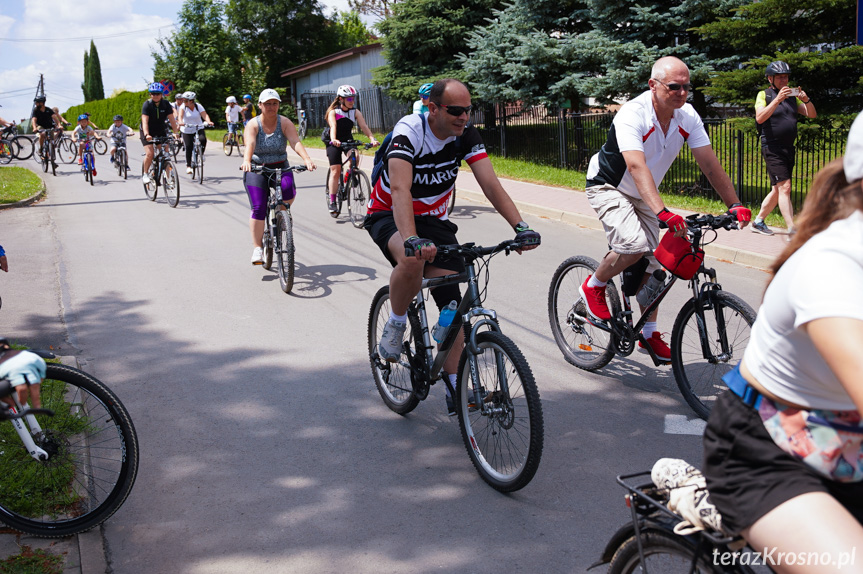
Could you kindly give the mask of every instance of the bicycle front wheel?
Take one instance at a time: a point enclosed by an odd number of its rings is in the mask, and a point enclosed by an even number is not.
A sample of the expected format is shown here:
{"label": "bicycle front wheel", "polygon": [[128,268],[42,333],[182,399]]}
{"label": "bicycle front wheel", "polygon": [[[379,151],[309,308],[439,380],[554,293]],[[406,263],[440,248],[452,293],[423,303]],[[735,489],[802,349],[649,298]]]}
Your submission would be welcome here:
{"label": "bicycle front wheel", "polygon": [[35,147],[32,139],[24,136],[17,136],[12,139],[13,145],[16,146],[15,155],[17,159],[22,160],[28,159],[33,155]]}
{"label": "bicycle front wheel", "polygon": [[166,162],[162,171],[162,187],[168,203],[171,208],[176,208],[179,203],[180,195],[180,183],[174,163]]}
{"label": "bicycle front wheel", "polygon": [[449,199],[448,198],[447,215],[451,215],[454,209],[455,205],[456,194],[456,190],[455,185],[451,192]]}
{"label": "bicycle front wheel", "polygon": [[[597,261],[585,256],[576,256],[563,261],[555,272],[550,285],[548,297],[548,312],[551,329],[558,347],[568,362],[584,370],[594,371],[608,364],[614,355],[612,334],[595,326],[588,320],[588,314],[585,303],[580,295],[579,288],[589,276],[593,274],[598,266]],[[620,308],[620,300],[613,282],[609,280],[606,292],[607,305],[614,316]]]}
{"label": "bicycle front wheel", "polygon": [[742,359],[756,315],[749,305],[735,295],[722,291],[713,291],[705,294],[702,306],[704,323],[697,312],[698,303],[694,298],[688,301],[677,316],[672,332],[671,349],[673,373],[683,397],[700,418],[707,419],[717,397],[727,388],[721,378]]}
{"label": "bicycle front wheel", "polygon": [[[391,309],[388,286],[383,286],[374,296],[369,316],[368,331],[368,347],[371,366],[376,386],[382,399],[389,409],[398,414],[404,415],[415,409],[419,402],[413,391],[411,380],[411,368],[406,354],[403,352],[398,362],[390,363],[381,358],[377,352],[383,330],[390,316]],[[419,323],[411,314],[416,312],[409,311],[409,319],[403,340],[413,343],[412,354],[417,352],[419,337],[419,331],[414,336],[414,326]]]}
{"label": "bicycle front wheel", "polygon": [[129,494],[135,481],[138,466],[139,450],[136,433],[128,412],[113,392],[91,375],[68,366],[48,363],[46,377],[41,386],[42,407],[53,410],[54,416],[35,415],[43,430],[34,439],[37,445],[50,455],[46,461],[37,461],[26,451],[11,422],[0,423],[3,448],[0,464],[0,520],[19,531],[45,537],[61,537],[83,532],[101,524],[117,511]]}
{"label": "bicycle front wheel", "polygon": [[201,184],[203,183],[204,169],[204,158],[203,154],[199,152],[198,159],[197,157],[198,170],[197,174],[199,183]]}
{"label": "bicycle front wheel", "polygon": [[686,573],[705,574],[724,571],[712,566],[712,558],[706,554],[698,555],[694,569],[692,568],[695,557],[695,548],[681,537],[661,530],[651,529],[642,532],[642,546],[646,565],[641,563],[638,548],[638,540],[634,536],[625,541],[617,550],[609,564],[608,574],[632,574],[646,571],[667,574],[682,574]]}
{"label": "bicycle front wheel", "polygon": [[[459,362],[457,388],[458,404],[457,409],[462,436],[469,455],[480,476],[491,486],[500,492],[510,492],[521,489],[529,483],[537,471],[542,456],[544,425],[540,398],[530,367],[519,349],[509,338],[498,332],[482,332],[477,334],[478,355],[472,356],[465,347]],[[472,380],[470,361],[476,360],[477,381]]]}
{"label": "bicycle front wheel", "polygon": [[232,154],[234,145],[233,143],[233,139],[230,134],[225,134],[223,137],[223,151],[225,156],[229,156]]}
{"label": "bicycle front wheel", "polygon": [[[155,201],[157,194],[157,183],[154,172],[154,168],[151,166],[149,172],[142,170],[142,182],[147,198],[151,201]],[[149,183],[143,183],[143,177],[146,173],[149,177]]]}
{"label": "bicycle front wheel", "polygon": [[244,139],[242,133],[235,134],[236,140],[236,145],[239,157],[243,157],[244,151]]}
{"label": "bicycle front wheel", "polygon": [[[272,265],[274,246],[274,239],[272,233],[272,228],[268,219],[265,223],[265,230],[262,238],[263,252],[263,261],[262,265],[265,270],[271,270]],[[268,212],[269,215],[272,212]]]}
{"label": "bicycle front wheel", "polygon": [[104,155],[107,151],[107,143],[102,139],[97,139],[94,143],[94,149],[96,153],[100,155]]}
{"label": "bicycle front wheel", "polygon": [[364,220],[367,213],[368,202],[371,194],[371,185],[368,177],[365,172],[358,170],[351,179],[350,187],[347,193],[348,210],[352,224],[357,228],[362,228],[364,224]]}
{"label": "bicycle front wheel", "polygon": [[289,211],[277,211],[276,229],[278,238],[277,243],[277,257],[278,271],[280,282],[280,286],[285,293],[290,293],[294,280],[294,262],[295,248],[293,238],[292,218]]}

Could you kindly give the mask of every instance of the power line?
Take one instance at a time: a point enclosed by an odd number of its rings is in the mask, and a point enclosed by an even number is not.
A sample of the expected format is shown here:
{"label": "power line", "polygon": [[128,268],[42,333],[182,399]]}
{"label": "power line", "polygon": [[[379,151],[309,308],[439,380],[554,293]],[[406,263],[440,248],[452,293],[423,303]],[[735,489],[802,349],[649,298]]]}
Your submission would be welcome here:
{"label": "power line", "polygon": [[93,36],[66,38],[0,38],[0,41],[16,43],[57,43],[73,41],[80,41],[112,38],[123,37],[139,33],[148,32],[155,30],[160,30],[164,28],[172,28],[176,26],[173,23],[168,25],[122,33],[109,34],[98,36]]}

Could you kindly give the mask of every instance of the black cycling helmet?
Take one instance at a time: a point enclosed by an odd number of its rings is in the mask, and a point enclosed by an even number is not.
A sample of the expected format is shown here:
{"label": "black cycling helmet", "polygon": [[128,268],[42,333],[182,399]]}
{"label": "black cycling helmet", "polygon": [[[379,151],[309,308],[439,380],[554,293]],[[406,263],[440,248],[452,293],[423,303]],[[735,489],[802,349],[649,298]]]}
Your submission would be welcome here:
{"label": "black cycling helmet", "polygon": [[782,61],[774,61],[767,66],[765,72],[765,76],[772,76],[784,74],[790,74],[791,72],[790,68],[788,64]]}
{"label": "black cycling helmet", "polygon": [[36,96],[38,97],[34,98],[34,103],[37,103],[42,102],[42,103],[46,102],[46,97],[44,96]]}
{"label": "black cycling helmet", "polygon": [[123,121],[123,116],[118,114],[113,117],[113,121]]}

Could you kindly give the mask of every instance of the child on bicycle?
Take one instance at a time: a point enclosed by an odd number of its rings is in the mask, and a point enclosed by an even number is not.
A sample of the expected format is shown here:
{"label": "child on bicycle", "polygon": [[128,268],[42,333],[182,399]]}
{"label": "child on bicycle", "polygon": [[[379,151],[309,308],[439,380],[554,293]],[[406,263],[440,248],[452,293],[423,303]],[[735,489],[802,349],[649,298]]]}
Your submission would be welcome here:
{"label": "child on bicycle", "polygon": [[[127,136],[134,135],[134,130],[123,123],[123,115],[115,115],[113,118],[114,122],[107,132],[111,139],[110,158],[112,165],[115,161],[115,155],[118,145],[125,145]],[[125,169],[129,169],[129,165],[125,165]]]}
{"label": "child on bicycle", "polygon": [[[87,114],[82,114],[78,116],[78,124],[73,133],[73,139],[78,142],[78,164],[83,166],[83,155],[86,144],[93,141],[93,139],[102,139],[95,131],[91,125]],[[93,175],[97,174],[93,165]]]}

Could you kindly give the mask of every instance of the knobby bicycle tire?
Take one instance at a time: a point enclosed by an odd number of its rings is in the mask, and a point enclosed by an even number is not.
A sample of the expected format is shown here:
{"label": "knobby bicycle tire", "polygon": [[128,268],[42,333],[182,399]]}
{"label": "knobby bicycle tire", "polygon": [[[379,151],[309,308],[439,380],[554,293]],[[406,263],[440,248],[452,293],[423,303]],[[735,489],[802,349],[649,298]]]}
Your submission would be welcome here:
{"label": "knobby bicycle tire", "polygon": [[[615,352],[611,333],[599,329],[584,319],[587,315],[585,304],[580,295],[579,288],[588,277],[594,273],[598,266],[598,262],[587,256],[573,256],[561,263],[553,275],[548,294],[548,313],[551,329],[556,343],[568,362],[583,370],[594,371],[603,367],[611,361]],[[620,300],[613,281],[609,281],[606,290],[606,301],[613,316],[620,308]]]}
{"label": "knobby bicycle tire", "polygon": [[349,185],[350,186],[346,193],[349,213],[352,224],[358,229],[363,227],[367,211],[368,203],[371,193],[371,186],[370,181],[366,173],[361,170],[357,169],[351,178]]}
{"label": "knobby bicycle tire", "polygon": [[225,156],[229,156],[232,154],[234,145],[233,140],[230,133],[223,135],[223,151]]}
{"label": "knobby bicycle tire", "polygon": [[162,182],[163,192],[166,197],[167,202],[170,207],[176,208],[179,203],[180,197],[180,180],[174,164],[167,160],[162,170]]}
{"label": "knobby bicycle tire", "polygon": [[[721,378],[742,359],[756,315],[750,306],[737,296],[721,290],[704,293],[706,305],[704,311],[707,343],[712,355],[721,358],[718,362],[711,363],[704,356],[695,299],[691,299],[683,306],[674,323],[671,341],[672,369],[678,386],[685,400],[698,416],[706,420],[716,399],[727,388]],[[721,328],[724,332],[729,353],[723,355],[721,341]]]}
{"label": "knobby bicycle tire", "polygon": [[[521,489],[531,481],[539,467],[544,441],[544,424],[540,398],[531,369],[518,347],[506,336],[498,332],[486,331],[477,334],[476,341],[481,353],[473,357],[465,347],[459,362],[457,385],[457,410],[462,437],[467,451],[476,469],[484,481],[500,492],[511,492]],[[469,360],[475,360],[480,381],[472,381]],[[478,401],[482,402],[493,411],[483,415]],[[508,392],[504,393],[501,382],[502,375],[506,377]]]}
{"label": "knobby bicycle tire", "polygon": [[[695,554],[695,547],[681,537],[661,530],[653,529],[642,531],[642,546],[647,564],[647,571],[665,574],[687,574],[691,572],[692,561]],[[633,536],[628,539],[618,548],[609,564],[608,574],[631,574],[644,571],[639,555],[637,538]],[[712,558],[708,553],[703,553],[698,557],[696,573],[706,573],[722,572],[716,567],[712,566]]]}
{"label": "knobby bicycle tire", "polygon": [[295,260],[295,249],[293,237],[292,217],[289,210],[283,211],[279,210],[276,216],[276,247],[278,270],[281,287],[284,293],[290,293],[294,282]]}
{"label": "knobby bicycle tire", "polygon": [[136,478],[139,456],[138,440],[130,416],[117,396],[102,383],[87,373],[68,366],[49,363],[41,389],[42,406],[55,412],[55,416],[36,415],[44,432],[35,439],[37,444],[52,455],[47,461],[37,461],[28,454],[10,422],[3,422],[0,429],[4,437],[3,454],[0,458],[0,520],[16,530],[44,537],[61,537],[83,532],[97,526],[114,514],[128,497]]}
{"label": "knobby bicycle tire", "polygon": [[[383,329],[390,316],[389,286],[380,287],[373,299],[369,315],[368,330],[368,347],[371,367],[377,389],[383,401],[389,409],[400,415],[404,415],[414,410],[420,401],[414,393],[411,381],[411,370],[407,363],[407,358],[403,353],[398,363],[389,363],[378,356],[378,346]],[[419,330],[414,327],[419,324],[415,309],[410,309],[408,325],[403,339],[412,342],[412,352],[416,352],[420,339]]]}

